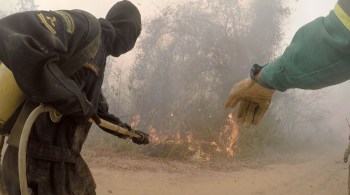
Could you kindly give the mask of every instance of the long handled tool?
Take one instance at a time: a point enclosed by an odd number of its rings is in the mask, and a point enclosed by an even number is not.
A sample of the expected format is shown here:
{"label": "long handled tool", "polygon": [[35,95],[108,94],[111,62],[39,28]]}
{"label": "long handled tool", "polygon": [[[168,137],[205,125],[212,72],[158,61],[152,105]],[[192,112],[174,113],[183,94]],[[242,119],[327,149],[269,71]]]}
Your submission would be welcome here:
{"label": "long handled tool", "polygon": [[[48,112],[55,112],[54,108],[48,106],[40,105],[32,111],[24,125],[24,126],[20,140],[19,146],[18,159],[19,181],[22,195],[29,195],[29,191],[27,183],[26,168],[26,159],[27,145],[31,129],[36,119],[41,113]],[[145,138],[144,137],[140,135],[114,124],[107,121],[101,119],[101,123],[98,125],[103,127],[114,131],[124,135],[128,136],[128,138],[136,138],[141,140]],[[89,118],[89,122],[94,123],[95,123],[94,120],[90,119]]]}

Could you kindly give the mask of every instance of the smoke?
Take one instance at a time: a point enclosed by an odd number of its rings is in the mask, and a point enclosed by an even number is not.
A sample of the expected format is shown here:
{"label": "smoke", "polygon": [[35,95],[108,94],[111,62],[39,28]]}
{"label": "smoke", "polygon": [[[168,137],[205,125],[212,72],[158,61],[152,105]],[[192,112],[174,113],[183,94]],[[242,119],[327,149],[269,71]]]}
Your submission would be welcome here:
{"label": "smoke", "polygon": [[[164,135],[171,138],[177,134],[181,137],[185,137],[190,133],[194,140],[203,143],[212,143],[216,148],[218,143],[222,143],[220,151],[227,147],[227,141],[222,140],[222,131],[225,127],[228,113],[224,111],[223,105],[232,84],[247,76],[250,65],[258,61],[265,63],[273,58],[283,34],[281,27],[283,19],[288,16],[289,10],[279,1],[271,0],[263,2],[259,1],[253,1],[249,4],[243,4],[238,1],[231,1],[221,0],[213,1],[197,0],[165,8],[160,15],[145,23],[144,35],[140,42],[139,48],[140,52],[133,67],[130,78],[130,88],[135,107],[135,112],[141,116],[139,128],[154,131],[158,133],[157,137]],[[267,140],[258,137],[241,135],[239,139],[233,138],[229,140],[235,140],[235,144],[228,144],[232,151],[234,147],[242,149],[241,145],[249,145],[248,149],[253,143],[258,142],[253,147],[257,149],[260,145],[264,145]],[[233,128],[224,132],[227,136],[236,135],[236,129]],[[270,132],[272,128],[265,128],[265,132]],[[198,150],[204,150],[202,145]]]}
{"label": "smoke", "polygon": [[[214,1],[196,0],[166,7],[160,10],[159,14],[143,22],[143,34],[137,46],[128,82],[124,81],[121,89],[115,81],[119,81],[120,77],[111,75],[105,87],[114,88],[110,93],[109,101],[114,103],[111,110],[115,113],[123,113],[124,121],[132,122],[132,115],[137,116],[138,122],[135,127],[151,134],[154,141],[152,147],[145,147],[142,153],[160,157],[209,159],[222,156],[229,157],[252,156],[270,149],[286,151],[315,147],[332,144],[336,141],[342,140],[344,135],[340,129],[339,121],[346,119],[340,119],[335,113],[336,107],[342,107],[329,100],[339,97],[333,88],[315,91],[291,90],[285,93],[277,93],[274,98],[270,109],[260,125],[253,129],[235,128],[236,124],[227,125],[228,113],[224,111],[223,105],[232,84],[247,76],[251,64],[255,63],[266,64],[284,51],[286,42],[290,41],[291,23],[293,19],[293,8],[291,4],[272,0],[264,1],[253,0],[248,4],[237,1]],[[346,112],[343,106],[341,112]],[[228,156],[224,151],[230,151]],[[130,90],[126,95],[126,88]]]}
{"label": "smoke", "polygon": [[[311,128],[309,129],[301,129],[297,130],[299,136],[303,138],[312,137],[307,140],[314,140],[324,145],[334,144],[338,143],[344,145],[349,135],[349,127],[347,126],[346,117],[349,117],[348,106],[347,107],[348,94],[346,93],[346,89],[349,84],[346,82],[339,85],[329,87],[315,91],[290,90],[291,93],[301,93],[300,95],[313,100],[310,102],[311,106],[305,105],[308,110],[310,110],[310,114],[305,116],[307,120],[306,124]],[[294,33],[302,26],[310,22],[318,17],[325,16],[332,10],[337,1],[335,0],[320,2],[316,0],[312,0],[310,1],[289,1],[287,4],[291,11],[290,17],[286,18],[283,27],[285,35],[282,41],[283,46],[279,52],[276,53],[281,54],[284,48],[287,46],[293,37]],[[324,117],[312,117],[315,115],[321,115]],[[317,9],[315,9],[315,4],[318,4]]]}
{"label": "smoke", "polygon": [[350,114],[349,110],[350,106],[349,101],[350,95],[347,90],[349,89],[349,83],[348,81],[341,84],[321,90],[328,94],[325,99],[321,101],[321,105],[326,109],[327,109],[330,114],[329,118],[328,118],[326,123],[331,127],[334,133],[338,140],[342,143],[347,142],[350,132],[350,127],[348,124],[346,119],[350,120]]}

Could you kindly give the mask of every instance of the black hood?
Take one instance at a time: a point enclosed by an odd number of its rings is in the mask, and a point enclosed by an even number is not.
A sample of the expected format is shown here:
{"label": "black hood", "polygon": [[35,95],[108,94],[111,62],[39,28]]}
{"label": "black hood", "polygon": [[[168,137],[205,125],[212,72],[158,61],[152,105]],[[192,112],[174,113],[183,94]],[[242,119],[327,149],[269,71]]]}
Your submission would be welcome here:
{"label": "black hood", "polygon": [[141,32],[141,17],[140,13],[135,5],[128,1],[124,0],[115,4],[108,12],[105,19],[100,18],[99,20],[101,24],[102,30],[103,41],[106,47],[107,54],[112,56],[117,57],[131,50],[134,46],[137,39]]}

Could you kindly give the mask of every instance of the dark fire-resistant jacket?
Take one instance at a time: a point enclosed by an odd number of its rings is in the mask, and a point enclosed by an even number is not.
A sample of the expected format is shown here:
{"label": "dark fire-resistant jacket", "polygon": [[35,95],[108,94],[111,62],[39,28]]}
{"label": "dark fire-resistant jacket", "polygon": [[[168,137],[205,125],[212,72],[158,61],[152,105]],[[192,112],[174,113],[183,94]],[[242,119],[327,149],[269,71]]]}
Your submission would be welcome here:
{"label": "dark fire-resistant jacket", "polygon": [[[0,59],[14,74],[19,86],[28,97],[29,101],[37,103],[42,102],[51,105],[64,115],[60,123],[53,123],[47,114],[40,115],[33,126],[28,145],[27,173],[29,186],[33,191],[35,195],[61,195],[70,194],[81,195],[95,194],[96,185],[86,164],[79,154],[92,124],[84,121],[91,111],[97,112],[101,118],[106,119],[127,128],[131,128],[126,124],[122,123],[118,118],[108,112],[108,105],[101,93],[101,89],[106,61],[108,55],[118,56],[132,49],[141,30],[140,16],[124,18],[123,14],[113,14],[106,17],[109,21],[102,19],[98,20],[88,13],[80,10],[63,11],[32,11],[15,14],[0,20]],[[5,182],[10,195],[20,194],[19,190],[17,166],[17,147],[9,146],[5,154],[3,165]],[[95,57],[82,64],[69,64],[78,67],[72,76],[67,75],[71,67],[64,71],[67,61],[84,48],[95,40],[96,36],[100,36],[98,49]],[[113,26],[110,21],[123,21],[119,24]],[[119,33],[133,35],[128,37],[119,36]],[[121,12],[129,14],[128,9],[123,8]],[[118,26],[122,28],[114,31]],[[115,135],[119,134],[106,131]],[[123,45],[117,45],[122,41]]]}
{"label": "dark fire-resistant jacket", "polygon": [[[77,84],[62,71],[65,62],[91,43],[94,40],[100,36],[101,29],[97,19],[90,14],[86,12],[78,10],[72,11],[38,11],[40,12],[33,11],[14,14],[0,20],[0,59],[13,73],[17,83],[21,89],[32,101],[49,104],[55,107],[61,113],[67,115],[81,116],[88,115],[90,105],[86,97]],[[79,64],[73,64],[74,68],[70,67],[73,70],[77,70],[82,67],[84,63]],[[91,57],[94,57],[92,52]]]}

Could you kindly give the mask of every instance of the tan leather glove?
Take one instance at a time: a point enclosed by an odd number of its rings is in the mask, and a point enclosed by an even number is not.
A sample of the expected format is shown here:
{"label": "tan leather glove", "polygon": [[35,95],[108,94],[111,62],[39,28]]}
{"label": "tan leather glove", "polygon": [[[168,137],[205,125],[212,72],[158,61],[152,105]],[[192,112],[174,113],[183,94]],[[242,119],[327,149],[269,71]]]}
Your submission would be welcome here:
{"label": "tan leather glove", "polygon": [[261,71],[262,67],[255,64],[252,68],[250,73],[250,77],[243,80],[233,85],[226,102],[225,109],[234,108],[240,101],[241,103],[238,112],[238,122],[242,124],[245,127],[249,127],[252,125],[257,125],[267,110],[270,104],[273,94],[275,90],[271,88],[264,87],[258,83],[260,78],[259,72]]}

